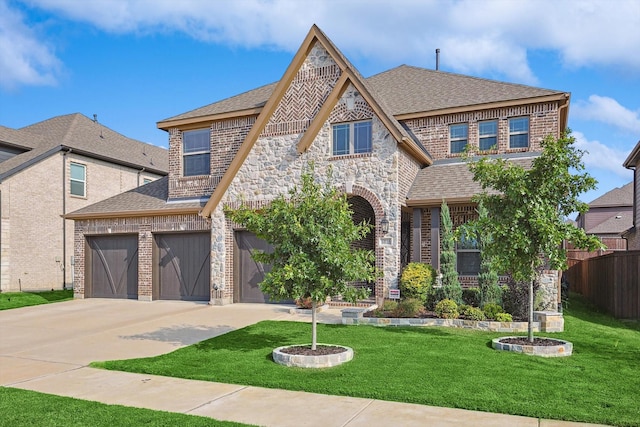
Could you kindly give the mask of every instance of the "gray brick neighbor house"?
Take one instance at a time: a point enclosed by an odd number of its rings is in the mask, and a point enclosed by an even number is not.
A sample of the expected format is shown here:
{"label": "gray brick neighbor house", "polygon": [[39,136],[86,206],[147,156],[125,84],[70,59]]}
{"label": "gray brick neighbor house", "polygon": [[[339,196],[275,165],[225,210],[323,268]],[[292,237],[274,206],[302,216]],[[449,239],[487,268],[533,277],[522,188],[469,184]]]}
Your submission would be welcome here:
{"label": "gray brick neighbor house", "polygon": [[[403,265],[414,260],[439,265],[440,240],[440,204],[447,200],[456,227],[477,215],[471,197],[480,190],[460,157],[466,145],[476,146],[489,155],[506,157],[526,166],[539,154],[544,136],[558,136],[566,126],[570,93],[519,85],[403,65],[365,79],[321,30],[313,25],[280,81],[158,122],[169,135],[169,176],[66,215],[75,221],[76,297],[110,296],[143,300],[166,299],[204,300],[214,304],[268,301],[257,286],[265,271],[250,258],[250,249],[265,247],[263,242],[225,217],[223,206],[237,206],[241,199],[258,208],[294,186],[308,162],[313,161],[319,177],[331,165],[336,183],[348,196],[358,219],[369,219],[376,229],[362,245],[375,251],[377,267],[384,273],[373,286],[372,300],[381,301],[396,284]],[[479,252],[475,247],[458,247],[458,271],[465,286],[477,283]],[[547,308],[555,309],[558,298],[556,274],[549,274],[545,283]]]}
{"label": "gray brick neighbor house", "polygon": [[62,215],[154,180],[167,174],[168,164],[167,150],[128,138],[80,114],[70,114],[56,117],[18,129],[0,126],[0,291],[43,290],[71,288],[74,274],[74,221],[62,219]]}

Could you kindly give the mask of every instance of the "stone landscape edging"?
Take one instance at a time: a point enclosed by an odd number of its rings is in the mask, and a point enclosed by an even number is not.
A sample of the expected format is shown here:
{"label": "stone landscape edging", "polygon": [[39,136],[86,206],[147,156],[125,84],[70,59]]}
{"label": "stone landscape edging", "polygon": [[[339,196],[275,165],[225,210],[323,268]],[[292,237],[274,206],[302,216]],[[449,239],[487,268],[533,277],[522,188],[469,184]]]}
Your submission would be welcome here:
{"label": "stone landscape edging", "polygon": [[[561,343],[562,344],[549,346],[539,345],[528,345],[504,343],[500,342],[501,340],[511,338],[523,338],[521,337],[511,337],[500,337],[492,340],[492,346],[495,350],[517,352],[529,355],[545,357],[564,357],[571,356],[573,347],[572,343],[564,340],[553,338],[552,339]],[[546,337],[535,337],[544,339]]]}
{"label": "stone landscape edging", "polygon": [[[363,317],[366,312],[374,310],[376,306],[364,308],[347,308],[342,310],[342,324],[349,325],[353,325],[366,324],[378,326],[436,326],[462,328],[480,330],[492,332],[528,332],[528,322],[500,322],[488,320],[480,321],[461,319],[417,318],[387,318]],[[534,315],[533,332],[562,332],[564,329],[564,323],[561,312],[534,312]]]}
{"label": "stone landscape edging", "polygon": [[346,350],[340,353],[315,356],[290,354],[282,352],[282,349],[293,346],[284,346],[276,348],[272,352],[272,357],[275,363],[290,367],[315,368],[326,368],[340,365],[353,359],[354,352],[352,348],[340,345],[326,344],[317,344],[319,346],[324,345],[343,348]]}

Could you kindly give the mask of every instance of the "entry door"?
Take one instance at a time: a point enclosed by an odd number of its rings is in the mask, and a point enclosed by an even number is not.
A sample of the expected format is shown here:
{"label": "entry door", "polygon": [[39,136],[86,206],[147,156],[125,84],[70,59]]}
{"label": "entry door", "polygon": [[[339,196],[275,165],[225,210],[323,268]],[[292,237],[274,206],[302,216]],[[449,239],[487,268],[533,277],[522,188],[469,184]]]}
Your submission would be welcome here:
{"label": "entry door", "polygon": [[156,235],[156,257],[157,279],[155,293],[158,299],[183,300],[199,300],[206,301],[210,300],[210,232],[204,233],[194,233],[162,234]]}
{"label": "entry door", "polygon": [[115,236],[96,236],[86,238],[89,247],[87,264],[88,293],[89,297],[106,298],[138,298],[138,235],[129,236],[121,235]]}

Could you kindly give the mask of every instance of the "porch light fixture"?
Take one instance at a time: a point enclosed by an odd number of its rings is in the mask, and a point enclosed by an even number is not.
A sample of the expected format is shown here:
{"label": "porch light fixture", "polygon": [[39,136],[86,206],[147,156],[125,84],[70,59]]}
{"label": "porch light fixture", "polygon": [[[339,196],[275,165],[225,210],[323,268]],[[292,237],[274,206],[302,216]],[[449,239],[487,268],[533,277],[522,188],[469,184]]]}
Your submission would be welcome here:
{"label": "porch light fixture", "polygon": [[381,227],[381,230],[383,234],[387,234],[389,231],[389,222],[386,215],[385,213],[380,223]]}

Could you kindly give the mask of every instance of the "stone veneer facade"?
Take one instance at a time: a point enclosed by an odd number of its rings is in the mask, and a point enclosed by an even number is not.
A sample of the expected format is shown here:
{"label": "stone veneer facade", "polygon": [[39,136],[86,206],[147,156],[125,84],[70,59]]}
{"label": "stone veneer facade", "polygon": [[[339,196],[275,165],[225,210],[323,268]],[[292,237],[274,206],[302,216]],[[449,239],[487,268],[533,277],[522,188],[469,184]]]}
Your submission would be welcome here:
{"label": "stone veneer facade", "polygon": [[[223,207],[243,201],[257,207],[287,192],[300,182],[300,178],[310,162],[313,162],[317,178],[324,181],[330,168],[333,174],[333,182],[349,195],[360,196],[370,204],[375,216],[375,245],[376,263],[384,275],[376,282],[375,299],[383,298],[388,288],[397,286],[400,266],[400,210],[410,186],[420,168],[420,164],[398,149],[397,143],[364,99],[356,93],[355,108],[347,110],[343,101],[339,101],[307,151],[299,155],[296,145],[340,76],[340,68],[318,43],[311,51],[276,110],[233,180],[211,218],[212,236],[212,283],[217,289],[214,303],[225,304],[233,301],[233,234],[237,227],[224,217]],[[364,154],[332,156],[331,124],[354,120],[372,120],[372,152]],[[390,224],[388,234],[382,235],[379,225],[385,214]],[[356,90],[351,86],[345,93],[352,93]]]}

